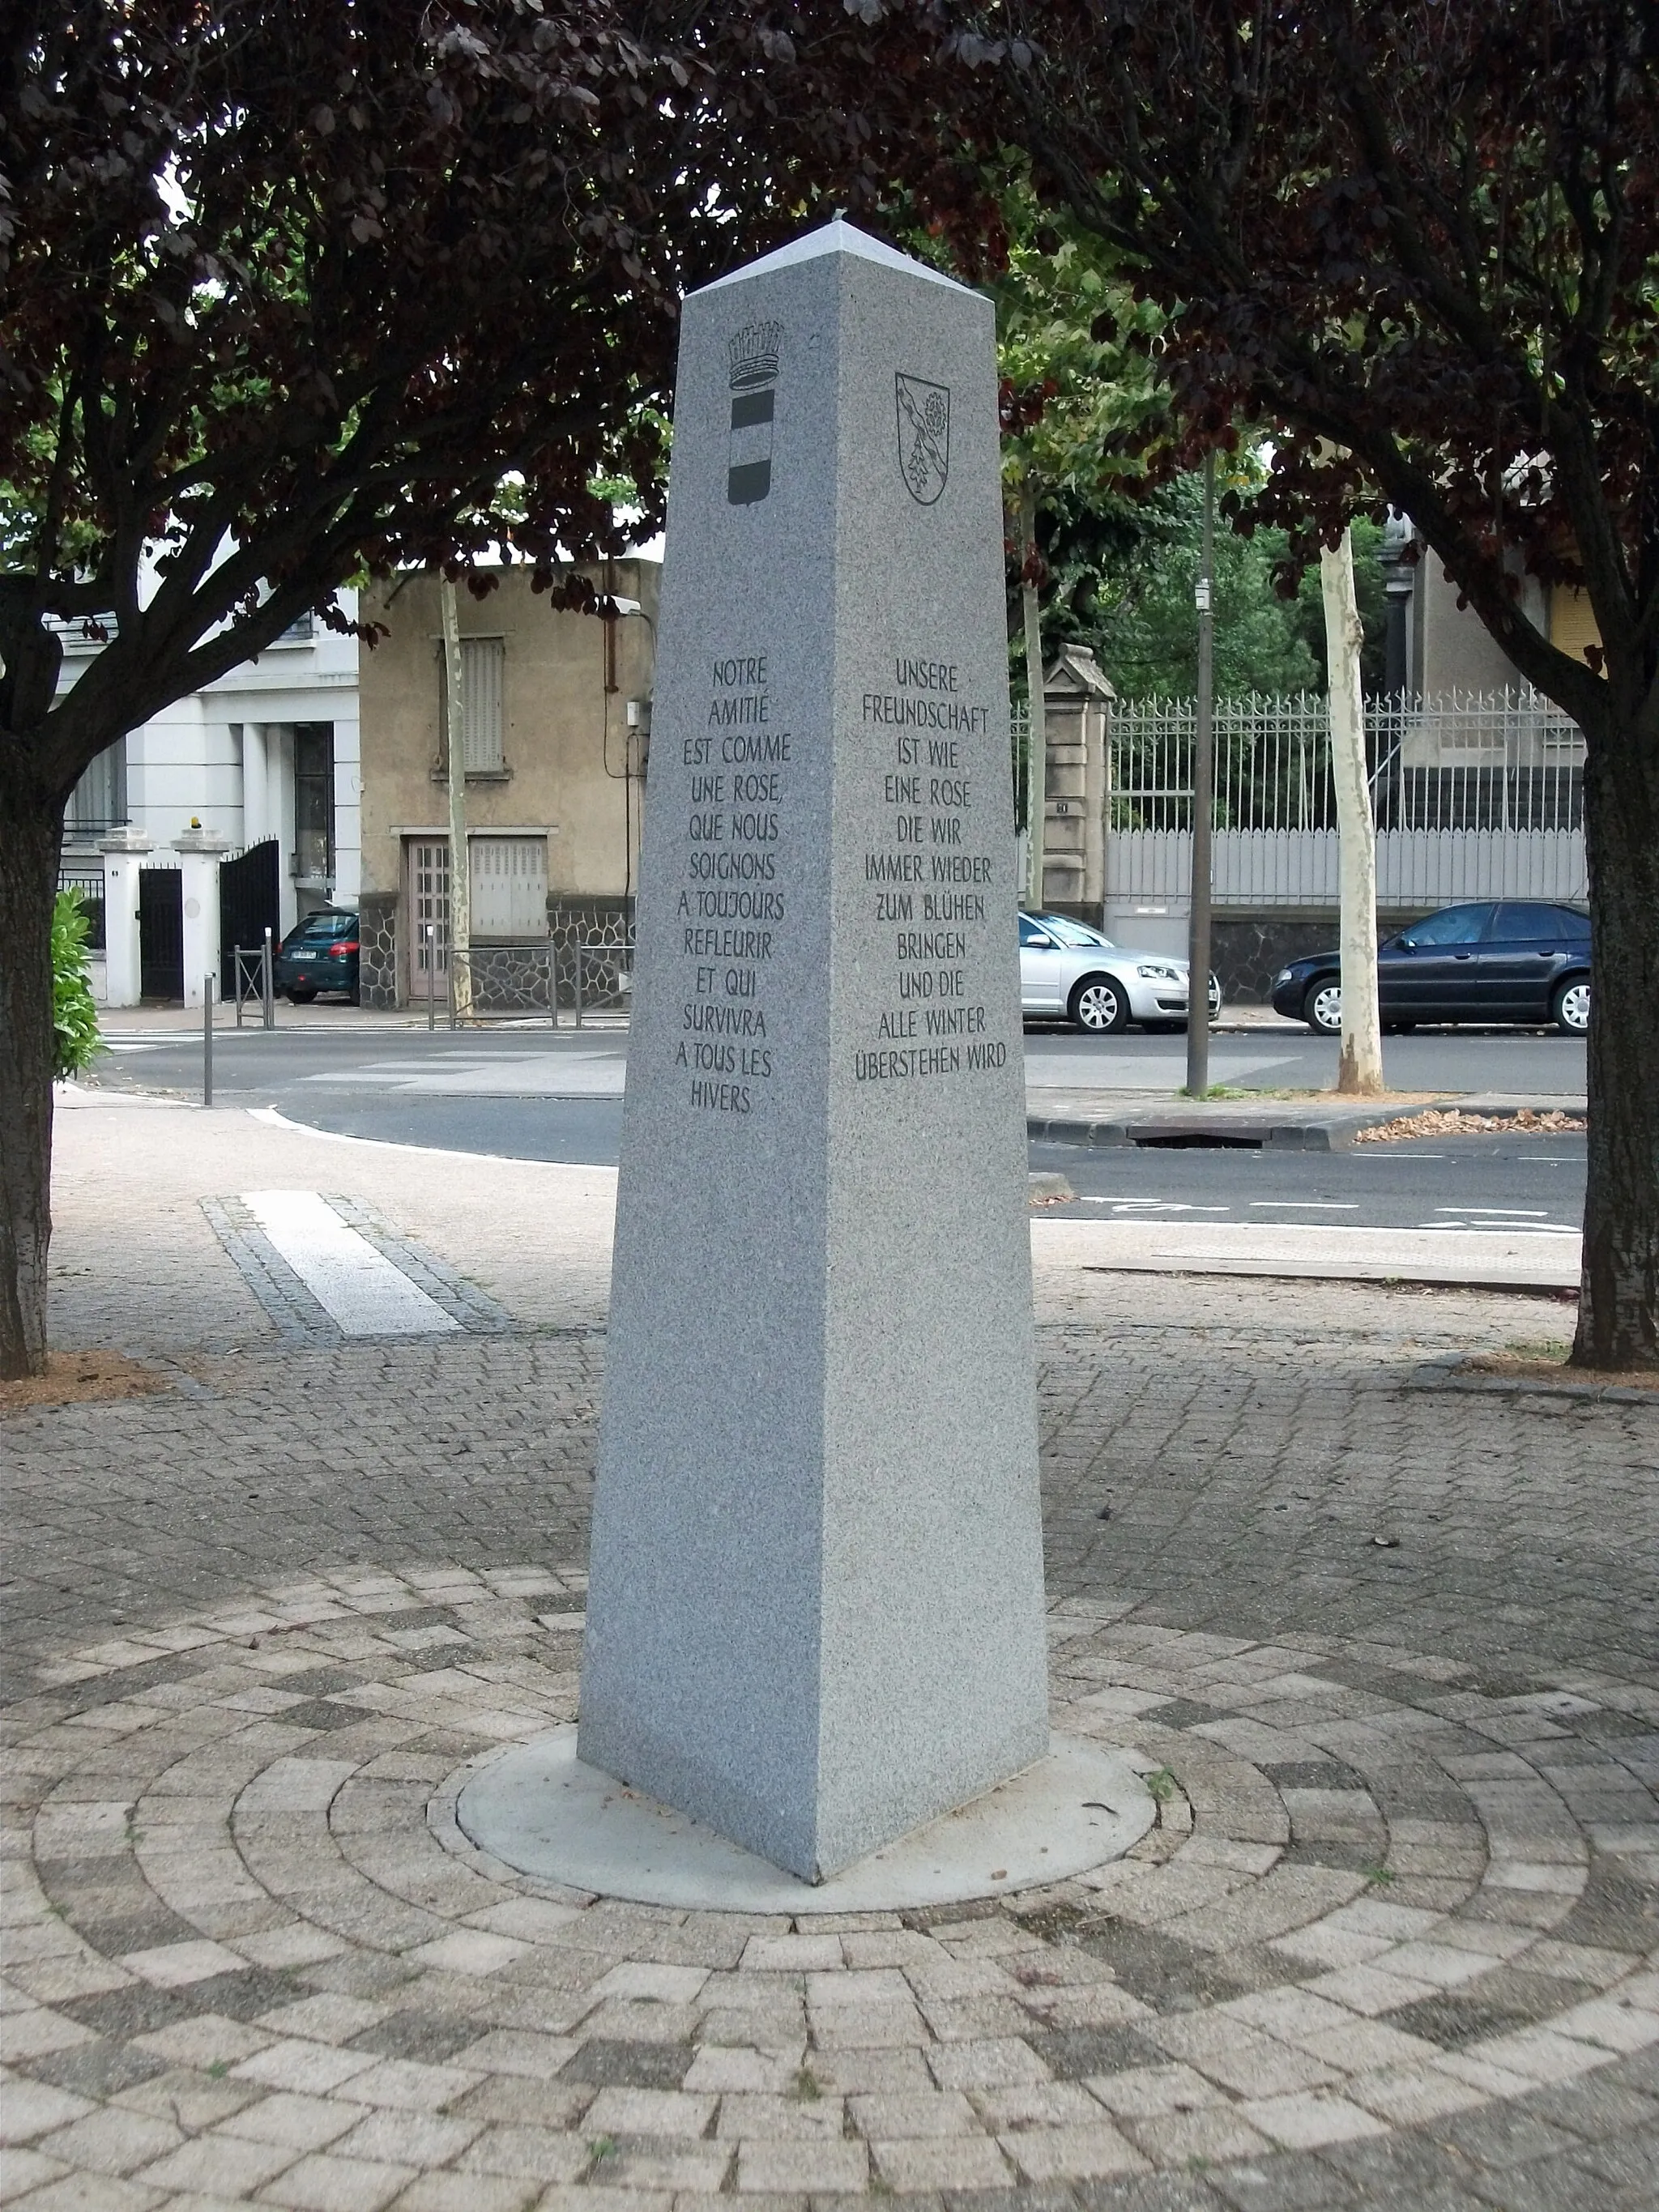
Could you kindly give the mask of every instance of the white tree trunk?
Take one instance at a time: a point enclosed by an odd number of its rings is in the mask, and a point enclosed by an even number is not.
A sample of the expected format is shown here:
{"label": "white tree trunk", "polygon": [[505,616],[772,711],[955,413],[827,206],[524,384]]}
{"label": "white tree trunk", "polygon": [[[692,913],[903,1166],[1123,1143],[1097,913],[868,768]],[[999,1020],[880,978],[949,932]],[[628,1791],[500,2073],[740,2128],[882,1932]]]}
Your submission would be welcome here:
{"label": "white tree trunk", "polygon": [[1336,551],[1321,550],[1321,574],[1329,670],[1329,720],[1340,845],[1341,1009],[1341,1037],[1337,1090],[1341,1092],[1371,1096],[1383,1090],[1377,974],[1375,830],[1366,765],[1360,655],[1363,636],[1355,591],[1351,532],[1346,532]]}
{"label": "white tree trunk", "polygon": [[[1033,582],[1022,581],[1022,597],[1029,706],[1027,793],[1029,878],[1027,895],[1030,907],[1041,909],[1044,902],[1044,858],[1046,800],[1046,720],[1038,590]],[[1019,517],[1022,567],[1036,556],[1036,486],[1028,477],[1021,490]]]}
{"label": "white tree trunk", "polygon": [[458,1018],[469,1018],[472,1010],[472,981],[470,959],[470,873],[465,807],[465,705],[457,598],[453,582],[441,577],[440,583],[447,701],[449,872],[449,970],[453,1010]]}

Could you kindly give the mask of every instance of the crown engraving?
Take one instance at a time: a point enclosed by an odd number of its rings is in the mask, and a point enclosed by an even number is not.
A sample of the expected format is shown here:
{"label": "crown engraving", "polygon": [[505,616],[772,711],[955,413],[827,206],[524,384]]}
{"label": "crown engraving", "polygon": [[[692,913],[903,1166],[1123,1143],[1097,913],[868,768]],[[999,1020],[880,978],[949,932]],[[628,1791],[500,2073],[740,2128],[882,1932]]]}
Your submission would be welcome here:
{"label": "crown engraving", "polygon": [[738,331],[729,341],[731,388],[734,391],[744,391],[776,381],[783,325],[775,319],[753,323]]}

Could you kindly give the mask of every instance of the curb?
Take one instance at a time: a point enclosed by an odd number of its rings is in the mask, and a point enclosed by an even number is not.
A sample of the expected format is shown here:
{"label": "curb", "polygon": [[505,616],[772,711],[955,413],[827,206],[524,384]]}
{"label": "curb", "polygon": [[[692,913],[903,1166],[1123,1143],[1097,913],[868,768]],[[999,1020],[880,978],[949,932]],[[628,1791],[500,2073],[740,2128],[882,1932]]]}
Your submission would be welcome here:
{"label": "curb", "polygon": [[1355,1131],[1405,1117],[1395,1109],[1346,1117],[1341,1121],[1292,1121],[1265,1116],[1234,1115],[1212,1119],[1202,1114],[1167,1113],[1129,1119],[1088,1120],[1027,1115],[1027,1139],[1103,1148],[1133,1146],[1154,1148],[1260,1149],[1326,1152],[1351,1147]]}
{"label": "curb", "polygon": [[1142,1115],[1089,1119],[1078,1116],[1026,1115],[1027,1140],[1102,1148],[1133,1146],[1150,1148],[1262,1149],[1326,1153],[1352,1148],[1358,1132],[1389,1122],[1419,1119],[1431,1113],[1459,1110],[1497,1119],[1515,1120],[1522,1112],[1584,1111],[1582,1103],[1506,1099],[1502,1101],[1453,1094],[1409,1106],[1387,1105],[1373,1109],[1355,1109],[1306,1119],[1194,1107],[1165,1109]]}

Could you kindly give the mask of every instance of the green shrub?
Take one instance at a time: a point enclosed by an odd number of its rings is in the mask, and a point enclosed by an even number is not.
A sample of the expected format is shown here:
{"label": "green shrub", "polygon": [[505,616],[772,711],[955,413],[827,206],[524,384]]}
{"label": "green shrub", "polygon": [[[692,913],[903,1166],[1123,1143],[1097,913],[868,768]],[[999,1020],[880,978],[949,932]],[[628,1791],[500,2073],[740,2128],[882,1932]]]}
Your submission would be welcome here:
{"label": "green shrub", "polygon": [[79,891],[69,888],[58,892],[53,912],[52,939],[54,1004],[54,1077],[59,1080],[85,1070],[100,1046],[98,1018],[90,986],[87,951],[88,926]]}

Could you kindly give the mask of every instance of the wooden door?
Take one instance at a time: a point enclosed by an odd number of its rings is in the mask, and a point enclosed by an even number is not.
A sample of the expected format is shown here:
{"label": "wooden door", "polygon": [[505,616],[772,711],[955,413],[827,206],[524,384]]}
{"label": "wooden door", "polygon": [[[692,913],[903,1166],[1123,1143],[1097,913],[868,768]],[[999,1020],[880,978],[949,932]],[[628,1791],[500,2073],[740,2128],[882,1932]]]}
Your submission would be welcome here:
{"label": "wooden door", "polygon": [[449,908],[449,865],[447,839],[413,837],[405,840],[404,913],[407,919],[404,951],[407,1000],[413,1006],[423,1005],[429,996],[447,1005],[448,994]]}

